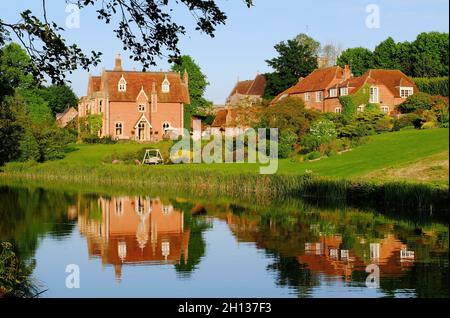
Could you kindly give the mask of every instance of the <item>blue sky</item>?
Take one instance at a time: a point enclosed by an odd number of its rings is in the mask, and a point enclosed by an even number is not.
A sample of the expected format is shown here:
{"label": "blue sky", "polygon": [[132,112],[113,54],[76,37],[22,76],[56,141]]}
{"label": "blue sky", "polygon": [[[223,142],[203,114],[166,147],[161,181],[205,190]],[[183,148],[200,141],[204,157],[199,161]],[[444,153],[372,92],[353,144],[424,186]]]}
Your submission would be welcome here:
{"label": "blue sky", "polygon": [[[180,46],[183,54],[189,54],[198,62],[210,83],[205,96],[217,104],[222,104],[238,78],[243,79],[253,78],[258,72],[263,73],[271,70],[264,61],[277,55],[273,47],[278,42],[292,38],[299,33],[305,32],[322,43],[330,42],[341,45],[343,48],[361,46],[372,49],[381,41],[391,36],[397,41],[413,40],[421,32],[434,31],[449,32],[449,0],[317,0],[313,1],[301,0],[254,0],[254,7],[248,9],[242,0],[221,0],[217,2],[228,15],[227,24],[218,28],[215,39],[195,31],[191,16],[185,12],[175,12],[179,22],[187,24],[188,30],[187,36],[181,39]],[[122,50],[122,45],[112,32],[112,27],[99,22],[93,10],[81,11],[80,29],[65,30],[64,34],[69,43],[76,43],[86,51],[99,50],[104,53],[101,65],[95,69],[91,70],[91,74],[99,74],[102,67],[109,69],[114,66],[114,56],[118,53],[122,53],[123,66],[127,69],[140,68],[140,64],[133,64]],[[2,4],[2,12],[0,16],[6,21],[16,21],[20,11],[29,8],[37,14],[41,13],[41,1],[8,1]],[[68,15],[65,11],[66,2],[59,0],[48,0],[48,17],[63,26]],[[88,72],[81,70],[69,76],[73,88],[79,97],[86,93]],[[377,4],[380,9],[380,29],[370,29],[366,27],[366,8],[367,4]],[[158,66],[153,70],[168,69],[168,64],[164,61],[159,61]]]}

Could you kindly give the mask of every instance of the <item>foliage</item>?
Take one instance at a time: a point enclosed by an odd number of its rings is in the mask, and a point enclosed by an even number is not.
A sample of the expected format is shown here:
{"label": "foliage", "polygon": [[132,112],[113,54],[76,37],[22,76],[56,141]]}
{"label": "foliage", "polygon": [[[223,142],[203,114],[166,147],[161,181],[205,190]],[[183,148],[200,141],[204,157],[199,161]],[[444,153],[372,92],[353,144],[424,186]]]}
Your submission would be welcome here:
{"label": "foliage", "polygon": [[[175,60],[180,54],[178,47],[179,37],[186,34],[186,28],[174,20],[178,15],[173,12],[174,8],[183,9],[192,14],[196,23],[196,30],[201,31],[213,38],[217,26],[225,24],[227,17],[214,1],[192,0],[182,0],[174,4],[168,1],[112,0],[103,1],[93,0],[74,0],[73,4],[77,5],[80,10],[86,10],[90,7],[95,10],[97,19],[107,24],[118,21],[114,28],[114,33],[123,44],[124,49],[130,51],[132,59],[141,62],[144,70],[156,64],[155,59],[168,55],[170,60]],[[86,54],[76,45],[68,45],[60,33],[65,30],[47,17],[46,8],[46,0],[42,0],[42,4],[44,11],[43,19],[39,18],[28,9],[20,13],[20,18],[14,19],[20,22],[7,22],[0,18],[0,45],[11,39],[12,32],[26,49],[32,60],[30,70],[36,78],[42,80],[46,73],[54,83],[63,83],[67,72],[71,73],[79,66],[86,70],[99,64],[101,53],[92,51],[90,56]],[[245,3],[249,8],[252,4],[252,0],[245,0]]]}
{"label": "foliage", "polygon": [[390,131],[393,127],[391,118],[385,114],[379,111],[367,111],[359,113],[350,120],[348,124],[338,129],[338,137],[354,138],[358,138],[372,135],[383,132]]}
{"label": "foliage", "polygon": [[267,84],[264,97],[268,99],[272,98],[293,85],[298,81],[300,77],[305,77],[308,75],[318,67],[317,60],[317,54],[309,42],[300,42],[296,40],[289,40],[286,42],[281,42],[274,47],[278,54],[278,56],[269,60],[266,60],[267,64],[275,70],[273,74],[266,74]]}
{"label": "foliage", "polygon": [[20,146],[19,141],[22,130],[20,126],[17,122],[14,114],[11,108],[9,103],[0,101],[0,167],[6,162],[10,161],[18,157],[20,152]]}
{"label": "foliage", "polygon": [[302,139],[302,146],[309,150],[317,150],[321,145],[329,142],[337,138],[336,126],[332,121],[324,119],[320,119],[312,123],[308,133]]}
{"label": "foliage", "polygon": [[189,82],[190,107],[190,111],[192,115],[206,115],[211,112],[212,102],[206,100],[204,96],[206,88],[209,84],[207,80],[206,75],[202,73],[201,69],[197,63],[193,59],[193,58],[187,55],[183,55],[180,59],[178,64],[174,64],[172,67],[172,71],[179,72],[181,73],[182,79],[185,75],[184,72],[187,71]]}
{"label": "foliage", "polygon": [[427,93],[431,95],[439,95],[447,97],[449,97],[449,78],[450,77],[446,76],[444,77],[422,78],[415,78],[413,79],[418,88],[421,92]]}
{"label": "foliage", "polygon": [[278,149],[278,157],[281,158],[288,158],[292,153],[294,151],[294,147],[297,141],[298,137],[294,132],[288,129],[281,132],[279,140]]}
{"label": "foliage", "polygon": [[355,94],[344,96],[340,96],[339,99],[342,106],[343,106],[342,113],[344,117],[349,118],[357,114],[357,110],[358,106],[363,105],[367,105],[369,101],[370,97],[369,88],[368,84],[364,84]]}
{"label": "foliage", "polygon": [[400,61],[402,57],[399,54],[397,45],[392,37],[388,37],[387,39],[376,46],[373,55],[374,63],[376,68],[385,69],[400,69]]}
{"label": "foliage", "polygon": [[421,118],[418,114],[414,113],[409,113],[399,117],[398,119],[394,120],[394,125],[393,130],[396,131],[409,127],[420,128],[421,126]]}
{"label": "foliage", "polygon": [[370,50],[360,47],[355,48],[350,48],[342,52],[337,60],[337,64],[342,67],[349,65],[352,72],[355,76],[360,76],[370,69],[374,67],[373,54]]}
{"label": "foliage", "polygon": [[321,152],[317,151],[312,151],[314,152],[311,152],[306,155],[305,155],[304,159],[307,161],[314,160],[321,158],[322,156]]}
{"label": "foliage", "polygon": [[309,128],[311,122],[320,116],[318,112],[305,109],[304,103],[302,99],[294,97],[286,97],[279,102],[274,106],[270,106],[263,111],[260,122],[260,127],[273,128],[279,128],[280,133],[286,130],[289,130],[293,132],[299,137],[305,133]]}
{"label": "foliage", "polygon": [[34,268],[34,263],[26,263],[20,260],[16,254],[11,243],[7,242],[0,242],[0,295],[3,294],[10,297],[31,297],[35,296],[36,288],[31,281],[30,277]]}
{"label": "foliage", "polygon": [[402,114],[410,113],[421,110],[422,111],[431,109],[432,106],[431,95],[430,95],[426,93],[420,92],[408,97],[405,102],[404,102],[400,104],[396,107]]}
{"label": "foliage", "polygon": [[82,140],[83,142],[89,144],[114,144],[118,142],[115,140],[110,136],[99,137],[98,135],[94,134],[83,135]]}
{"label": "foliage", "polygon": [[52,111],[53,115],[64,112],[68,108],[73,107],[77,108],[78,102],[78,98],[70,87],[66,85],[52,85],[47,87],[43,87],[40,91],[40,94],[44,100],[48,103],[48,105]]}

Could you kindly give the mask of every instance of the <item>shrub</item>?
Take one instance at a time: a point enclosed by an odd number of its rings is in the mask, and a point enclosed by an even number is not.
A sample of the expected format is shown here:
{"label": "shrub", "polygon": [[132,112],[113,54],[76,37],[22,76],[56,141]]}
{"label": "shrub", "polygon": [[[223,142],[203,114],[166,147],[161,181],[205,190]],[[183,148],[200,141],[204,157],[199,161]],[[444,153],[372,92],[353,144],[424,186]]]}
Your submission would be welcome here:
{"label": "shrub", "polygon": [[411,113],[417,111],[430,109],[432,106],[432,102],[431,95],[427,94],[428,93],[419,92],[419,93],[409,96],[406,100],[406,101],[400,104],[396,107],[401,113]]}
{"label": "shrub", "polygon": [[305,155],[304,159],[308,161],[318,159],[322,157],[322,154],[318,151],[315,151],[311,152],[306,155]]}
{"label": "shrub", "polygon": [[449,96],[449,78],[447,75],[446,77],[424,78],[414,78],[413,80],[421,92],[427,93],[431,95],[441,95],[447,97]]}
{"label": "shrub", "polygon": [[337,138],[337,133],[335,124],[331,120],[321,119],[312,123],[308,134],[304,135],[302,139],[302,144],[306,149],[311,150],[317,150],[321,145],[329,142]]}
{"label": "shrub", "polygon": [[435,122],[426,122],[422,125],[422,129],[430,129],[435,128],[437,127],[437,123]]}
{"label": "shrub", "polygon": [[420,128],[421,126],[421,118],[418,114],[414,113],[410,113],[401,116],[397,119],[394,121],[394,125],[393,129],[394,131],[398,131],[402,129],[407,127]]}
{"label": "shrub", "polygon": [[290,130],[286,130],[281,132],[278,147],[278,154],[279,158],[287,158],[293,153],[295,144],[296,144],[298,136],[292,131]]}

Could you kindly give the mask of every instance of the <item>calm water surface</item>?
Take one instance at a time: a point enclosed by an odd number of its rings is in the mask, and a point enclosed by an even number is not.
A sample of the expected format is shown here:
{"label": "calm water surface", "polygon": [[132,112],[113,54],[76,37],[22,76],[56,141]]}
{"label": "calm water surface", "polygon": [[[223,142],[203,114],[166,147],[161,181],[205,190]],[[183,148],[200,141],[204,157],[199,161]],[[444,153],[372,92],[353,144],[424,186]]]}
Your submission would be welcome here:
{"label": "calm water surface", "polygon": [[[33,278],[40,290],[46,290],[40,297],[448,297],[448,223],[431,220],[414,221],[399,217],[349,208],[320,208],[301,202],[274,202],[258,206],[215,199],[191,199],[183,195],[168,197],[163,193],[144,196],[110,196],[30,188],[4,187],[0,188],[0,241],[11,241],[23,261],[34,262]],[[66,266],[75,263],[80,269],[80,289],[66,288]],[[368,288],[366,267],[375,263],[381,272],[378,288]]]}

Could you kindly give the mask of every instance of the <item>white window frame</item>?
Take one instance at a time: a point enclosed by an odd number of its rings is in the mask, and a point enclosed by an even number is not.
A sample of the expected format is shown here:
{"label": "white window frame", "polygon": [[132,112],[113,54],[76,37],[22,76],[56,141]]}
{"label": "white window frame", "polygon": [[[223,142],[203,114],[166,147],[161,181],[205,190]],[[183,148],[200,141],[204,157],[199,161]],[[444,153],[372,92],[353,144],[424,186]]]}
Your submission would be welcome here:
{"label": "white window frame", "polygon": [[390,110],[389,106],[381,106],[381,111],[384,113],[388,114],[390,111]]}
{"label": "white window frame", "polygon": [[310,102],[311,100],[311,94],[310,92],[306,92],[305,94],[304,92],[304,97],[306,102]]}
{"label": "white window frame", "polygon": [[163,93],[169,93],[170,91],[170,83],[166,77],[162,83],[162,87],[161,88]]}
{"label": "white window frame", "polygon": [[323,100],[323,92],[321,91],[317,91],[316,94],[316,102],[322,102]]}
{"label": "white window frame", "polygon": [[337,114],[341,114],[342,112],[342,107],[336,107],[335,110],[336,115]]}
{"label": "white window frame", "polygon": [[414,88],[412,87],[400,87],[400,96],[401,98],[405,98],[405,99],[414,94]]}
{"label": "white window frame", "polygon": [[340,89],[340,95],[343,96],[347,96],[348,94],[348,87],[343,87],[341,88]]}
{"label": "white window frame", "polygon": [[[120,137],[123,136],[124,127],[123,122],[115,122],[115,128],[114,132],[116,137]],[[118,125],[120,125],[121,134],[117,134]]]}
{"label": "white window frame", "polygon": [[338,96],[338,92],[336,88],[332,88],[334,89],[330,89],[329,92],[329,97],[336,97]]}
{"label": "white window frame", "polygon": [[145,107],[146,109],[145,104],[139,104],[138,107],[138,112],[145,112]]}
{"label": "white window frame", "polygon": [[[378,103],[379,101],[379,87],[375,86],[371,86],[369,92],[370,100],[369,98],[370,103]],[[376,96],[375,94],[376,91]]]}
{"label": "white window frame", "polygon": [[126,89],[127,83],[125,79],[122,74],[122,76],[119,81],[118,84],[118,91],[121,92],[126,92]]}

